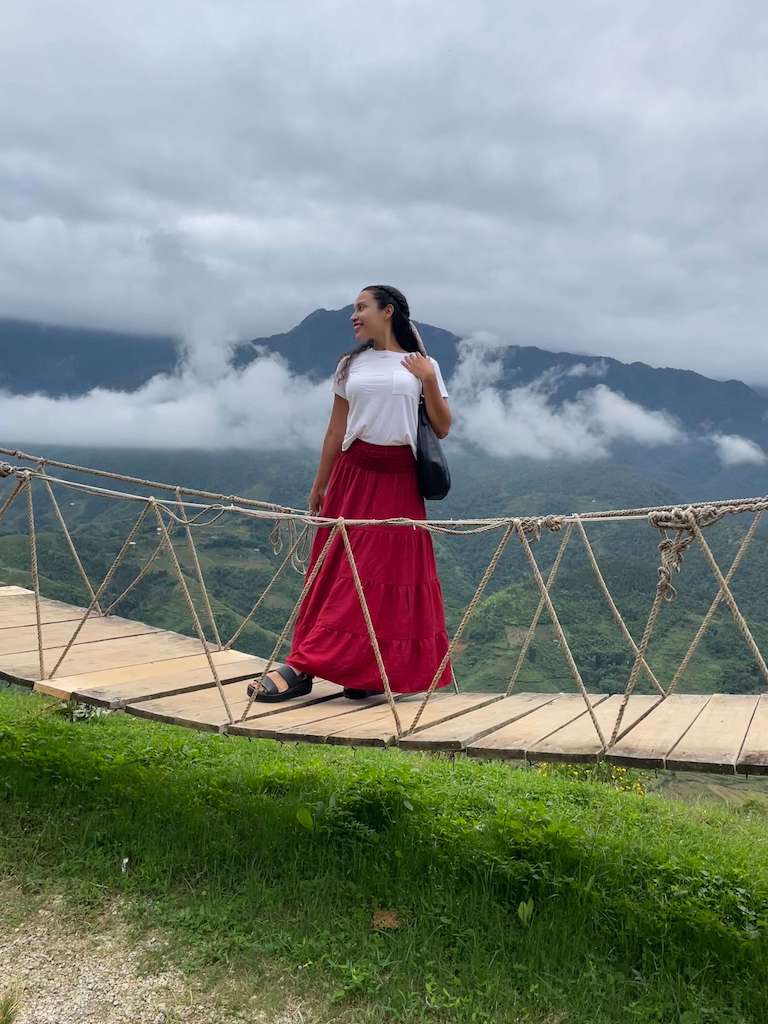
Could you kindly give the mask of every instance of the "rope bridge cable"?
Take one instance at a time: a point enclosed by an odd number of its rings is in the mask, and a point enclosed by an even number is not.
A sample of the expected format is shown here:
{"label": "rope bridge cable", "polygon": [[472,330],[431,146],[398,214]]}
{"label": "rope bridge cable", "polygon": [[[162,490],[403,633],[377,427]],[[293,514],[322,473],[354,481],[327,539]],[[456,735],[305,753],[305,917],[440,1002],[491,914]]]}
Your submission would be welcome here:
{"label": "rope bridge cable", "polygon": [[[153,490],[163,490],[175,492],[179,489],[186,495],[216,500],[226,499],[244,506],[249,506],[275,510],[298,511],[290,507],[234,495],[226,496],[213,492],[190,488],[180,488],[176,485],[115,472],[102,470],[29,454],[17,449],[0,448],[0,454],[13,457],[20,461],[27,461],[39,465],[46,465],[102,479],[108,479],[147,487]],[[0,476],[4,475],[0,468]]]}
{"label": "rope bridge cable", "polygon": [[[434,536],[475,536],[500,530],[502,535],[405,735],[413,734],[483,595],[513,534],[518,537],[540,599],[525,636],[508,688],[498,699],[508,697],[516,682],[543,612],[547,612],[562,653],[604,753],[611,748],[675,690],[708,629],[718,607],[724,600],[767,685],[768,666],[731,589],[732,579],[743,560],[768,507],[768,496],[693,504],[536,516],[437,520],[387,519],[331,519],[280,504],[192,489],[29,455],[16,450],[0,448],[0,453],[34,464],[29,466],[0,463],[0,479],[8,479],[12,489],[0,506],[1,520],[23,493],[26,497],[26,517],[35,605],[40,679],[46,678],[40,602],[40,570],[33,486],[44,488],[67,546],[89,594],[90,603],[48,676],[52,680],[91,615],[108,615],[139,584],[164,552],[167,556],[230,723],[235,720],[171,536],[180,527],[187,542],[203,606],[218,650],[231,650],[289,564],[306,575],[302,589],[262,673],[270,672],[334,541],[343,545],[397,735],[404,733],[348,535],[348,528],[412,527],[425,530]],[[577,531],[599,589],[634,660],[610,734],[604,733],[551,596],[573,529]],[[287,551],[279,567],[229,640],[222,645],[193,533],[218,526],[232,515],[246,521],[272,523],[271,541],[275,555]],[[625,623],[599,565],[584,524],[643,521],[661,534],[656,589],[640,642],[636,643]],[[666,689],[648,664],[647,655],[663,607],[678,596],[672,579],[681,572],[685,553],[694,545],[700,548],[717,585],[717,593]],[[140,506],[126,539],[98,587],[91,583],[55,495],[54,488]],[[101,602],[150,512],[155,518],[160,541],[132,580],[103,611]],[[727,517],[752,512],[753,520],[727,573],[723,574],[702,532]],[[625,712],[642,671],[661,696],[653,706],[622,729]],[[562,532],[563,537],[546,581],[531,547],[544,534]],[[310,573],[304,569],[313,529],[326,528],[329,535]],[[169,498],[115,489],[94,482],[92,478],[119,482],[168,493]],[[51,475],[50,467],[82,475],[86,481]],[[250,698],[240,720],[247,719],[254,698]]]}
{"label": "rope bridge cable", "polygon": [[[556,532],[568,523],[579,520],[595,522],[632,519],[649,521],[656,526],[661,522],[677,522],[689,510],[693,511],[701,526],[710,525],[728,515],[768,510],[768,495],[741,499],[728,499],[683,505],[675,504],[525,517],[502,516],[440,520],[415,520],[400,518],[383,520],[369,519],[346,519],[347,526],[368,525],[416,525],[437,533],[481,532],[519,522],[525,524],[526,532],[546,530]],[[240,496],[181,487],[177,484],[160,482],[110,471],[99,470],[28,454],[17,450],[0,447],[0,453],[32,462],[37,466],[53,466],[84,475],[142,485],[153,490],[164,490],[174,494],[179,490],[184,495],[208,499],[205,504],[184,501],[184,506],[201,510],[236,511],[278,521],[310,521],[312,525],[327,525],[334,521],[308,515],[306,510]],[[64,478],[50,478],[62,486],[122,500],[143,501],[147,496],[81,484]],[[34,476],[37,471],[0,462],[0,478],[29,472]]]}

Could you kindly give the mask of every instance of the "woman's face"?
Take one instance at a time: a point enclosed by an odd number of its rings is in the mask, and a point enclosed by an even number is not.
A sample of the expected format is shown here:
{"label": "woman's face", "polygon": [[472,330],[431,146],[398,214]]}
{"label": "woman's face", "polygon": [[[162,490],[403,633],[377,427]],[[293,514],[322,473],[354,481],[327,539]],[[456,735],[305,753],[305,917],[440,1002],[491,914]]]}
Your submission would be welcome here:
{"label": "woman's face", "polygon": [[353,312],[351,317],[355,338],[358,343],[363,343],[370,340],[378,340],[386,337],[394,307],[390,304],[383,309],[379,308],[373,294],[369,291],[363,289],[357,297],[354,304]]}

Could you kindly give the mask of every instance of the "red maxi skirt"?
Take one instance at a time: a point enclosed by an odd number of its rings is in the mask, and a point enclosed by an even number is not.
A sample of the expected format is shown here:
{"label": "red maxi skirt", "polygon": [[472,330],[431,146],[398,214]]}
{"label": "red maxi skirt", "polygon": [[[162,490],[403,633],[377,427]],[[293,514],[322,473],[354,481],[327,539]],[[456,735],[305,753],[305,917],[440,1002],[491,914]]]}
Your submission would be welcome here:
{"label": "red maxi skirt", "polygon": [[[400,694],[427,690],[448,647],[442,592],[429,531],[411,526],[348,527],[350,543],[392,691]],[[341,536],[335,537],[297,618],[288,663],[297,670],[352,688],[384,691],[381,678]],[[398,517],[425,520],[425,506],[417,485],[415,458],[410,446],[379,446],[357,440],[336,458],[321,511],[324,517],[385,519]],[[314,539],[308,570],[309,575],[328,537],[329,528],[319,528]],[[451,682],[452,673],[448,662],[437,685],[444,686]]]}

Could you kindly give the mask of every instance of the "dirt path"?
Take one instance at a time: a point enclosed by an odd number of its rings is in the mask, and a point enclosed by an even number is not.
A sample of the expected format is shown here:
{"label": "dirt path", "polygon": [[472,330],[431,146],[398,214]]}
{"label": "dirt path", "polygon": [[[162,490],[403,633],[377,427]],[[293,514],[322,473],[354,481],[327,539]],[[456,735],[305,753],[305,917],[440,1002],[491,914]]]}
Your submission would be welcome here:
{"label": "dirt path", "polygon": [[0,997],[11,990],[18,993],[20,1010],[14,1024],[204,1024],[310,1024],[313,1019],[302,1007],[292,1006],[277,1015],[262,1013],[246,995],[244,1007],[235,1011],[224,1008],[216,992],[205,992],[174,968],[148,975],[141,964],[158,940],[147,939],[138,944],[129,941],[126,927],[115,910],[100,917],[97,926],[90,922],[87,930],[78,928],[55,902],[28,915],[19,925],[8,927],[0,906]]}

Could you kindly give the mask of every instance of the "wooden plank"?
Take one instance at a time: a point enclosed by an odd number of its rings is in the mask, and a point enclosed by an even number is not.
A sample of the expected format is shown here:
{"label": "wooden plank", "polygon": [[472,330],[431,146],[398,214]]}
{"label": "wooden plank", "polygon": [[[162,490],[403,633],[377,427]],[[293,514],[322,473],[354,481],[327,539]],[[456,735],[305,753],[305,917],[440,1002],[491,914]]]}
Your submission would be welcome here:
{"label": "wooden plank", "polygon": [[13,597],[25,594],[32,594],[33,592],[21,587],[12,585],[8,585],[0,587],[0,598]]}
{"label": "wooden plank", "polygon": [[[116,617],[105,619],[97,618],[87,620],[78,634],[75,646],[103,640],[157,633],[162,631],[142,623]],[[0,665],[5,655],[38,650],[37,626],[24,626],[16,629],[0,631]],[[75,622],[42,623],[41,628],[44,650],[56,647],[64,647],[73,635],[77,626]]]}
{"label": "wooden plank", "polygon": [[[37,621],[34,609],[29,610],[21,609],[13,611],[7,616],[3,614],[4,606],[12,602],[8,601],[0,604],[0,636],[7,632],[23,627],[35,626]],[[82,618],[83,612],[78,613],[77,609],[69,609],[55,611],[41,609],[41,623],[71,622],[73,630],[77,622]]]}
{"label": "wooden plank", "polygon": [[[34,594],[29,594],[7,597],[0,605],[0,631],[17,627],[35,625],[37,621]],[[85,613],[85,609],[65,603],[41,597],[40,605],[41,615],[41,621],[45,623],[69,621],[78,621]]]}
{"label": "wooden plank", "polygon": [[760,694],[758,703],[736,763],[736,772],[748,774],[768,774],[768,694]]}
{"label": "wooden plank", "polygon": [[[341,745],[389,747],[397,738],[395,722],[390,706],[386,706],[353,716],[344,715],[337,718],[281,729],[281,737],[314,742],[324,742]],[[419,725],[427,726],[452,719],[476,708],[497,701],[497,694],[477,693],[442,693],[433,695],[423,713]],[[402,728],[407,730],[414,720],[421,704],[422,696],[416,695],[398,701],[397,708]]]}
{"label": "wooden plank", "polygon": [[[373,709],[378,712],[387,701],[383,694],[363,700],[352,701],[343,697],[337,686],[332,695],[335,699],[319,707],[313,706],[300,706],[298,701],[294,700],[273,706],[281,711],[280,716],[270,716],[267,721],[258,704],[254,704],[246,721],[237,723],[227,728],[228,733],[256,738],[298,739],[296,735],[284,736],[285,731],[344,715],[353,714],[366,715]],[[313,695],[317,685],[313,686]],[[258,717],[254,720],[254,711]]]}
{"label": "wooden plank", "polygon": [[[125,709],[127,713],[139,717],[209,731],[220,731],[229,723],[218,689],[214,686],[198,691],[165,698],[128,704]],[[286,706],[308,710],[316,704],[322,704],[340,696],[340,689],[336,684],[320,682],[314,684],[312,691],[309,695],[282,703],[268,704],[253,704],[251,712],[262,717],[278,717],[288,710]],[[223,684],[223,688],[236,721],[247,707],[248,701],[245,685],[241,682]],[[234,731],[234,727],[228,727],[227,731]]]}
{"label": "wooden plank", "polygon": [[403,749],[440,750],[461,750],[474,740],[479,739],[556,699],[557,695],[552,693],[520,693],[494,700],[455,718],[422,729],[420,724],[414,734],[401,737],[396,743]]}
{"label": "wooden plank", "polygon": [[[200,652],[200,642],[171,632],[158,632],[152,634],[121,639],[105,640],[75,647],[70,651],[62,665],[62,671],[72,674],[142,664]],[[0,675],[30,686],[40,678],[37,651],[5,655],[0,660]],[[45,652],[45,668],[52,668],[65,647],[53,648]]]}
{"label": "wooden plank", "polygon": [[[579,762],[597,760],[604,751],[591,717],[585,714],[562,727],[545,739],[529,747],[526,756],[530,759],[539,760]],[[595,707],[595,715],[607,744],[610,740],[623,695],[613,695]],[[622,728],[629,726],[656,704],[658,696],[633,695],[629,699],[622,723]]]}
{"label": "wooden plank", "polygon": [[668,754],[665,760],[665,767],[670,770],[685,770],[717,772],[735,774],[737,760],[758,703],[758,695],[715,694],[685,734]]}
{"label": "wooden plank", "polygon": [[706,706],[711,695],[675,694],[662,701],[650,715],[632,728],[629,733],[607,752],[606,758],[609,762],[640,768],[663,768],[667,754],[680,740]]}
{"label": "wooden plank", "polygon": [[[139,678],[158,679],[167,676],[173,677],[187,670],[209,667],[207,657],[202,653],[177,657],[150,662],[68,675],[57,675],[55,681],[62,686],[66,685],[71,692],[75,690],[118,686]],[[211,651],[211,658],[218,669],[251,656],[230,649],[229,651]],[[63,668],[68,664],[65,660]]]}
{"label": "wooden plank", "polygon": [[[578,694],[559,694],[555,699],[527,715],[467,745],[466,749],[469,756],[491,758],[518,759],[526,757],[528,750],[565,725],[579,717],[588,714],[583,698]],[[608,695],[590,695],[593,705],[598,706]]]}
{"label": "wooden plank", "polygon": [[[129,703],[162,698],[216,686],[209,666],[207,661],[198,668],[181,669],[171,672],[166,669],[157,675],[150,670],[158,666],[149,666],[150,672],[143,666],[134,667],[135,678],[113,683],[104,683],[100,687],[71,689],[71,696],[83,703],[115,710],[123,708]],[[214,663],[221,682],[247,681],[264,668],[265,660],[254,656],[241,655],[241,660],[222,665]],[[188,659],[181,658],[159,664],[165,667]],[[82,676],[74,678],[85,679],[89,677]]]}

